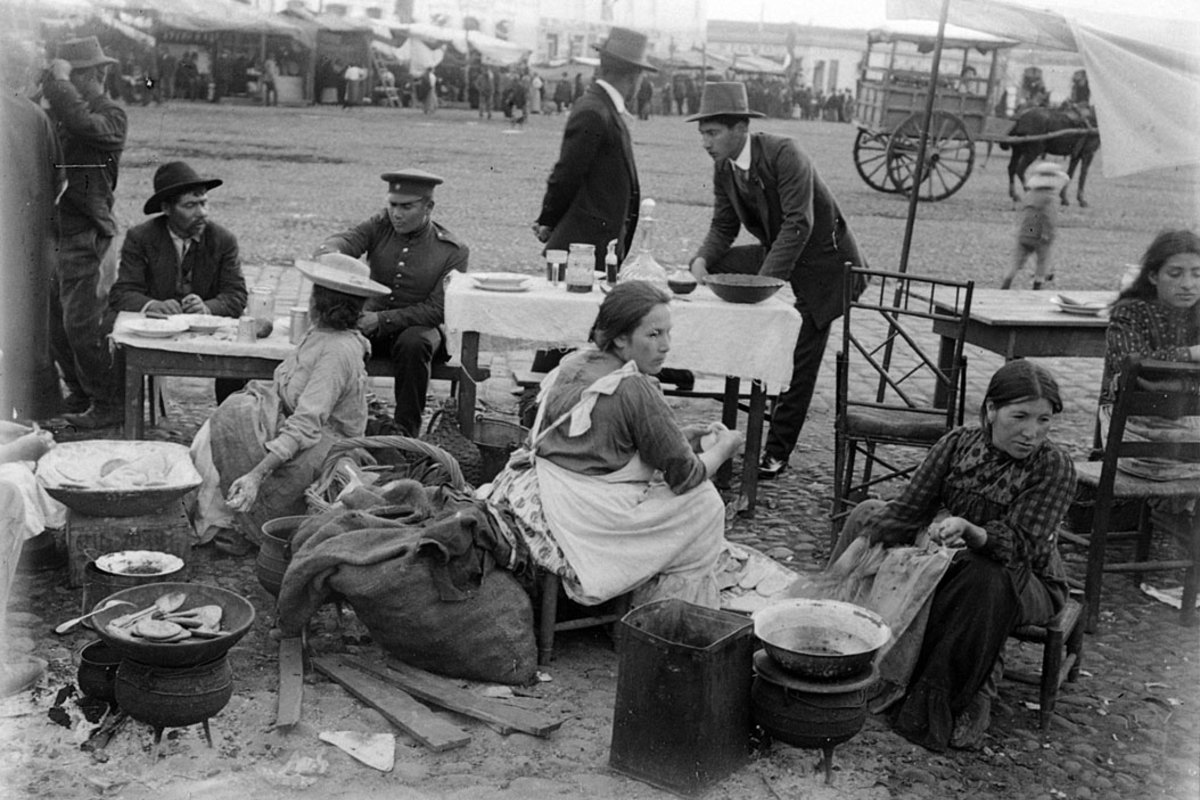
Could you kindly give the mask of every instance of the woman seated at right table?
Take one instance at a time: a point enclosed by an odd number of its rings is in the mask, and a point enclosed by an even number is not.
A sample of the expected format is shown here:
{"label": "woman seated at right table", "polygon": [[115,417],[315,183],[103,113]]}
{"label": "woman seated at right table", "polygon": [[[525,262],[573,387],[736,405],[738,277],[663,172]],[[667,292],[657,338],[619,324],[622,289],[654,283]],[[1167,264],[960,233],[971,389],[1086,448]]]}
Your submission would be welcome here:
{"label": "woman seated at right table", "polygon": [[294,350],[276,368],[272,381],[253,381],[226,399],[197,433],[190,452],[203,480],[191,518],[200,544],[214,539],[217,548],[231,555],[245,554],[261,540],[261,524],[277,517],[305,514],[304,491],[317,477],[329,450],[337,439],[364,435],[368,415],[365,360],[370,356],[370,344],[355,327],[367,297],[389,295],[389,288],[370,279],[368,266],[349,256],[335,253],[321,256],[316,262],[297,262],[297,269],[314,283],[309,305],[310,327]]}
{"label": "woman seated at right table", "polygon": [[980,412],[981,426],[954,428],[932,447],[902,493],[893,501],[863,500],[847,519],[831,559],[831,573],[838,574],[857,554],[840,555],[860,536],[870,543],[908,544],[926,537],[957,550],[932,595],[924,637],[892,726],[906,738],[931,750],[978,748],[989,725],[995,668],[1009,633],[1020,624],[1046,624],[1064,606],[1067,596],[1066,577],[1057,547],[1057,530],[1074,496],[1075,474],[1071,457],[1048,437],[1053,416],[1063,410],[1058,384],[1049,371],[1023,359],[1004,364],[989,381]]}
{"label": "woman seated at right table", "polygon": [[[1121,369],[1127,357],[1134,356],[1171,362],[1200,362],[1200,236],[1189,230],[1164,230],[1157,235],[1142,257],[1140,270],[1131,285],[1122,291],[1112,307],[1106,337],[1106,355],[1099,402],[1099,416],[1102,435],[1106,438]],[[1127,437],[1156,438],[1178,438],[1181,431],[1190,438],[1200,438],[1200,418],[1188,417],[1175,421],[1141,417],[1127,421]],[[1121,470],[1149,479],[1169,480],[1200,476],[1197,465],[1162,459],[1121,459]]]}
{"label": "woman seated at right table", "polygon": [[716,609],[720,605],[715,571],[724,540],[725,505],[709,477],[744,444],[742,435],[719,424],[679,426],[655,379],[670,349],[669,295],[646,281],[632,281],[617,285],[603,301],[589,337],[594,347],[570,354],[543,380],[532,437],[532,466],[518,454],[480,495],[498,508],[536,552],[534,560],[545,567],[558,547],[567,564],[557,571],[570,598],[591,606],[632,591],[635,605],[670,596]]}

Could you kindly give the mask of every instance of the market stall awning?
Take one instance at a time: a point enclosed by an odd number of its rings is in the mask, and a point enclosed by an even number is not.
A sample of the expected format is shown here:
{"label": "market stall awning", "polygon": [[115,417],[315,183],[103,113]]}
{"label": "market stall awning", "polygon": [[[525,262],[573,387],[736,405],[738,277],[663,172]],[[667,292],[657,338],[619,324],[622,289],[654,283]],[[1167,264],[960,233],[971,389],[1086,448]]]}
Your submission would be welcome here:
{"label": "market stall awning", "polygon": [[[1114,177],[1155,169],[1200,164],[1200,58],[1200,20],[1172,20],[1116,15],[1080,10],[1069,15],[1037,10],[999,0],[950,0],[948,20],[977,30],[1047,48],[1079,52],[1086,70],[1102,138],[1102,166],[1105,176]],[[941,0],[887,0],[888,18],[938,19]]]}
{"label": "market stall awning", "polygon": [[279,15],[263,12],[232,0],[123,0],[117,5],[127,14],[145,14],[154,17],[156,25],[170,29],[197,32],[221,32],[232,31],[286,36],[294,39],[310,49],[315,48],[315,33],[313,29]]}
{"label": "market stall awning", "polygon": [[532,50],[509,41],[486,35],[479,32],[439,26],[426,23],[410,23],[390,26],[394,34],[417,40],[429,48],[435,49],[448,44],[460,53],[466,54],[472,50],[478,51],[485,62],[496,65],[505,66],[515,64],[527,58]]}
{"label": "market stall awning", "polygon": [[721,70],[726,69],[730,63],[730,59],[711,53],[704,53],[693,50],[680,50],[667,59],[659,59],[650,55],[650,61],[670,69]]}
{"label": "market stall awning", "polygon": [[516,64],[530,56],[531,50],[509,41],[486,35],[476,31],[467,31],[466,38],[469,47],[479,52],[485,63],[503,66]]}
{"label": "market stall awning", "polygon": [[[918,19],[890,21],[885,25],[873,29],[868,32],[868,39],[870,43],[895,41],[915,43],[919,45],[931,44],[936,38],[938,28],[936,21]],[[1014,47],[1019,41],[953,25],[947,24],[944,33],[944,48],[965,49],[974,48],[983,52]]]}
{"label": "market stall awning", "polygon": [[735,55],[730,67],[737,72],[782,75],[786,74],[786,69],[781,63],[765,57],[751,54],[752,55]]}

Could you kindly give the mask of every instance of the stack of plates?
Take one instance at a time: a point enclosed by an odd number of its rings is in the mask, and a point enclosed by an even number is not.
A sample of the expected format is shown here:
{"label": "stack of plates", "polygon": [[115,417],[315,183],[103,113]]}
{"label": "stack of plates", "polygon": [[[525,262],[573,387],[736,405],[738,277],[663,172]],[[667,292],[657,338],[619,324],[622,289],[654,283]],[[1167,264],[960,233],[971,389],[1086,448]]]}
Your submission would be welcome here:
{"label": "stack of plates", "polygon": [[1049,302],[1055,305],[1064,313],[1088,316],[1097,316],[1107,308],[1108,303],[1086,302],[1080,301],[1061,294],[1049,297]]}
{"label": "stack of plates", "polygon": [[188,330],[188,323],[178,315],[167,319],[149,318],[133,319],[124,323],[125,330],[133,335],[148,338],[168,338]]}
{"label": "stack of plates", "polygon": [[494,272],[494,273],[471,273],[477,288],[490,291],[511,292],[520,292],[527,291],[530,287],[531,276],[519,273]]}

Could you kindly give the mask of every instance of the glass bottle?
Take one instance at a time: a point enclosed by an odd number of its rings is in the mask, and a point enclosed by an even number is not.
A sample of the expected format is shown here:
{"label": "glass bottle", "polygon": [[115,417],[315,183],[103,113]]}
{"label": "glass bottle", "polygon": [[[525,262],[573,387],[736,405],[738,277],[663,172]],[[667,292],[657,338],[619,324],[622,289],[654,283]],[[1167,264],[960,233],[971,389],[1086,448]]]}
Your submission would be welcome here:
{"label": "glass bottle", "polygon": [[648,198],[641,202],[635,242],[631,252],[631,256],[626,258],[618,275],[618,283],[634,280],[644,280],[652,283],[664,290],[668,290],[668,278],[666,270],[658,263],[653,254],[656,220],[654,219],[655,201]]}
{"label": "glass bottle", "polygon": [[250,316],[259,321],[273,321],[275,300],[273,291],[269,287],[263,286],[256,286],[250,291],[246,315]]}
{"label": "glass bottle", "polygon": [[595,259],[595,248],[594,244],[572,243],[569,247],[566,275],[566,287],[569,292],[585,293],[591,291],[594,283]]}

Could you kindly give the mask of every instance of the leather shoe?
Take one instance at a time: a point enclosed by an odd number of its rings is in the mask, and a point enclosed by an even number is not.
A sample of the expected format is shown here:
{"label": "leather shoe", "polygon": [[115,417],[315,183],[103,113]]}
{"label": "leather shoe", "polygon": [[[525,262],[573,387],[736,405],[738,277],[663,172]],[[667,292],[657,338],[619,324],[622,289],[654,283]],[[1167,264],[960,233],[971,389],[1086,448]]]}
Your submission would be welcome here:
{"label": "leather shoe", "polygon": [[80,429],[92,430],[123,425],[123,414],[118,409],[103,410],[92,404],[85,412],[77,414],[63,414],[62,419],[69,424]]}
{"label": "leather shoe", "polygon": [[61,401],[61,411],[65,413],[77,414],[86,412],[90,406],[91,402],[89,398],[83,395],[75,393],[70,393]]}
{"label": "leather shoe", "polygon": [[759,480],[770,480],[775,478],[782,473],[788,468],[788,461],[765,454],[760,463],[758,474]]}

